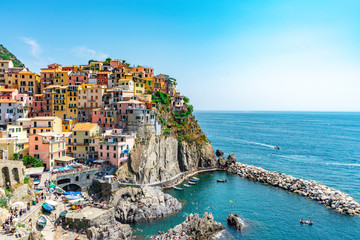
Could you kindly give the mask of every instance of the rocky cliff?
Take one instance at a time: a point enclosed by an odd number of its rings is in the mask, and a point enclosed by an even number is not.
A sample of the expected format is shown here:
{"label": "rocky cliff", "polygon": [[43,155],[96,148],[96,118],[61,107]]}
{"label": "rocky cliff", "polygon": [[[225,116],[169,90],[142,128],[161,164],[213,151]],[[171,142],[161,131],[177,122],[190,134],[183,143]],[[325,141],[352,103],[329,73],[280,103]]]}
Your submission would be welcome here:
{"label": "rocky cliff", "polygon": [[180,210],[182,206],[180,202],[176,199],[170,195],[162,192],[160,188],[146,187],[142,188],[138,188],[126,187],[127,188],[122,188],[115,192],[110,203],[115,209],[115,215],[116,220],[122,223],[136,223],[153,220],[159,219],[165,217],[174,213]]}
{"label": "rocky cliff", "polygon": [[211,167],[216,165],[216,160],[213,148],[206,136],[202,131],[194,116],[189,111],[181,113],[174,112],[170,104],[158,102],[156,114],[157,118],[162,124],[162,136],[156,136],[150,133],[143,135],[137,139],[135,147],[130,153],[130,157],[127,168],[127,171],[119,170],[118,173],[122,177],[131,176],[131,179],[141,183],[153,183],[167,180],[182,172],[195,170],[199,167]]}

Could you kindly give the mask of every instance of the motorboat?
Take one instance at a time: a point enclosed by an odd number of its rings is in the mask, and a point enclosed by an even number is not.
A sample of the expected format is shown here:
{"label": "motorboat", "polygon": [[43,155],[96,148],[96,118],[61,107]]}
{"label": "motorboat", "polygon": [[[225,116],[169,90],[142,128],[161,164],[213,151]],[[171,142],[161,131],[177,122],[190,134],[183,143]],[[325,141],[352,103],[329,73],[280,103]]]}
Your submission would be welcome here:
{"label": "motorboat", "polygon": [[183,191],[183,188],[178,187],[174,186],[173,189],[180,191]]}
{"label": "motorboat", "polygon": [[310,220],[305,220],[301,219],[300,222],[302,224],[313,225],[313,222]]}
{"label": "motorboat", "polygon": [[194,182],[188,181],[188,184],[192,185],[196,185],[197,183],[198,182]]}
{"label": "motorboat", "polygon": [[186,184],[183,185],[186,187],[190,187],[190,185]]}
{"label": "motorboat", "polygon": [[274,149],[279,150],[280,150],[280,147],[279,146],[275,146]]}
{"label": "motorboat", "polygon": [[196,180],[200,180],[200,179],[196,177],[191,177]]}
{"label": "motorboat", "polygon": [[200,180],[192,178],[190,179],[189,180],[189,181],[194,182],[198,182]]}
{"label": "motorboat", "polygon": [[227,182],[227,179],[217,179],[217,182]]}

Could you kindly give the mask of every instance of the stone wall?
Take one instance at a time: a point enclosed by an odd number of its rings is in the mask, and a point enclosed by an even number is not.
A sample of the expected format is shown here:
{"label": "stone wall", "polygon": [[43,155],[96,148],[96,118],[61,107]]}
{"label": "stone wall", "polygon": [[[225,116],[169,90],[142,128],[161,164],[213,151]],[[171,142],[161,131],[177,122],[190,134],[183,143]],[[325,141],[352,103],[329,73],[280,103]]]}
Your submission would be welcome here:
{"label": "stone wall", "polygon": [[92,170],[76,173],[71,173],[64,175],[57,175],[55,184],[62,188],[72,184],[76,185],[82,188],[82,189],[87,188],[91,186],[95,178],[95,174],[103,170],[101,169],[95,169],[97,170]]}
{"label": "stone wall", "polygon": [[7,160],[1,159],[0,162],[0,176],[1,174],[0,181],[0,186],[5,188],[9,186],[14,185],[17,183],[23,183],[24,179],[25,166],[24,166],[22,161]]}

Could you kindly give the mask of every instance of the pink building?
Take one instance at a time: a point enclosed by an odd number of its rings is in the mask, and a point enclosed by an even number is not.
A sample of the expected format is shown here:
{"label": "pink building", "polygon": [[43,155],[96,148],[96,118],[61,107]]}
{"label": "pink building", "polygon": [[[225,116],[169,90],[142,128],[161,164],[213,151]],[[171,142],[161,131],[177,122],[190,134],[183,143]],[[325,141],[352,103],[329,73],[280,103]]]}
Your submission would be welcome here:
{"label": "pink building", "polygon": [[89,83],[89,77],[90,73],[86,71],[74,71],[70,73],[68,80],[68,84],[71,85],[80,85]]}
{"label": "pink building", "polygon": [[103,130],[110,129],[115,127],[118,125],[117,112],[115,108],[111,107],[104,107],[102,108],[93,109],[92,112],[92,123],[95,123],[102,127]]}
{"label": "pink building", "polygon": [[53,170],[54,166],[63,166],[64,162],[66,164],[70,163],[75,159],[70,157],[66,156],[66,142],[65,138],[61,134],[53,132],[49,132],[45,133],[40,133],[34,134],[29,136],[29,155],[34,157],[42,161],[44,165],[46,170]]}
{"label": "pink building", "polygon": [[104,138],[100,139],[98,151],[98,155],[99,159],[104,160],[110,162],[113,166],[118,167],[122,165],[127,162],[130,150],[133,148],[135,141],[135,135],[131,134],[124,134],[121,129],[112,129],[111,132],[104,136]]}
{"label": "pink building", "polygon": [[0,91],[0,99],[15,99],[15,97],[18,93],[18,90],[14,88],[15,89],[5,88],[1,88]]}

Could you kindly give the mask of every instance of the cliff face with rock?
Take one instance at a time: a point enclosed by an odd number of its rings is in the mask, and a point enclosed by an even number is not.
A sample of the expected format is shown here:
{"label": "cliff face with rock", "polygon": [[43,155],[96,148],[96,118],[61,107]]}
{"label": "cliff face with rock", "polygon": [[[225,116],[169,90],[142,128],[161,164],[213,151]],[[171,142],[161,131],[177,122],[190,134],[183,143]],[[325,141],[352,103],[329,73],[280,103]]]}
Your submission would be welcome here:
{"label": "cliff face with rock", "polygon": [[127,188],[122,188],[115,192],[110,203],[115,209],[115,217],[119,222],[124,223],[135,223],[159,219],[165,217],[178,211],[182,208],[181,203],[170,195],[162,192],[160,188],[146,187],[142,188],[138,188],[126,187]]}
{"label": "cliff face with rock", "polygon": [[130,158],[128,162],[127,171],[119,170],[118,173],[122,177],[126,177],[139,183],[153,183],[167,180],[182,172],[195,170],[199,167],[212,167],[216,165],[216,160],[213,148],[194,117],[191,112],[181,113],[174,112],[172,106],[168,103],[157,102],[156,118],[162,122],[162,136],[155,136],[155,134],[148,133],[144,135],[138,136],[135,146],[130,153]]}
{"label": "cliff face with rock", "polygon": [[188,239],[199,240],[203,240],[212,239],[216,234],[225,229],[225,228],[222,224],[215,221],[212,214],[204,213],[202,218],[197,214],[192,214],[188,215],[185,221],[171,229],[167,231],[168,232],[159,236],[154,236],[154,238],[158,237],[161,239],[168,239],[167,237],[172,236],[170,237],[177,236],[176,240],[177,239],[182,239],[186,240]]}

